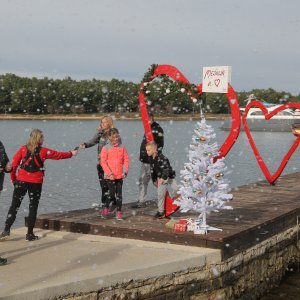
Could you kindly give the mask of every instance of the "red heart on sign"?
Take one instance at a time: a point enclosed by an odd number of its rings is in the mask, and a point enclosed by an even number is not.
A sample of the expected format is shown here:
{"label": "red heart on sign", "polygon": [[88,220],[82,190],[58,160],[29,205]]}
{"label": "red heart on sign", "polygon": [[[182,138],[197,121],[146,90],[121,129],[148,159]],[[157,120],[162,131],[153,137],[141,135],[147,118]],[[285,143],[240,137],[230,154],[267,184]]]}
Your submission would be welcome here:
{"label": "red heart on sign", "polygon": [[[237,97],[233,88],[229,84],[228,91],[226,95],[231,109],[232,121],[232,126],[229,134],[223,144],[219,150],[219,156],[215,157],[215,161],[219,158],[225,157],[235,142],[238,137],[240,130],[240,113],[238,101]],[[160,75],[167,75],[175,81],[177,81],[185,83],[190,84],[183,74],[176,68],[170,65],[158,65],[154,70],[152,75],[151,80]],[[145,134],[147,141],[152,141],[153,139],[149,118],[146,101],[146,97],[142,91],[143,83],[142,81],[141,88],[139,94],[139,101],[141,114],[144,128]],[[168,216],[169,215],[178,209],[178,206],[172,203],[172,199],[168,196],[166,196],[165,207],[165,215]],[[197,89],[200,96],[202,93],[202,84],[198,84]]]}
{"label": "red heart on sign", "polygon": [[218,87],[220,83],[220,79],[215,79],[215,81],[214,82],[217,87]]}
{"label": "red heart on sign", "polygon": [[278,113],[288,108],[300,109],[300,103],[289,103],[279,106],[275,109],[269,113],[266,107],[258,100],[254,100],[249,103],[246,107],[245,111],[242,117],[242,120],[244,127],[245,132],[260,168],[268,181],[272,184],[276,181],[281,174],[290,158],[298,146],[300,142],[300,136],[298,136],[288,151],[283,158],[278,168],[274,174],[271,174],[268,168],[260,154],[256,146],[249,129],[247,122],[247,114],[251,107],[259,107],[264,114],[266,120],[270,119]]}

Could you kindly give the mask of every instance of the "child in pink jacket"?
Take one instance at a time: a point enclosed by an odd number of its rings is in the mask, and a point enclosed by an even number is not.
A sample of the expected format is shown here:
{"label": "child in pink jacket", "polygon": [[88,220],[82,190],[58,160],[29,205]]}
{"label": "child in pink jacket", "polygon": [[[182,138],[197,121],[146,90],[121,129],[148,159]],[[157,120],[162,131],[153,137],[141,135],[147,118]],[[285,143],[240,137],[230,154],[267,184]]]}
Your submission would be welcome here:
{"label": "child in pink jacket", "polygon": [[122,146],[120,136],[118,130],[115,128],[111,128],[108,134],[109,143],[103,147],[100,156],[101,167],[103,168],[104,173],[104,177],[107,183],[108,189],[109,189],[106,203],[102,213],[102,217],[105,218],[107,217],[109,212],[108,208],[110,203],[115,196],[116,199],[116,204],[117,208],[116,217],[117,220],[123,220],[123,215],[121,210],[122,204],[122,191],[123,179],[127,176],[129,169],[129,157],[126,148]]}

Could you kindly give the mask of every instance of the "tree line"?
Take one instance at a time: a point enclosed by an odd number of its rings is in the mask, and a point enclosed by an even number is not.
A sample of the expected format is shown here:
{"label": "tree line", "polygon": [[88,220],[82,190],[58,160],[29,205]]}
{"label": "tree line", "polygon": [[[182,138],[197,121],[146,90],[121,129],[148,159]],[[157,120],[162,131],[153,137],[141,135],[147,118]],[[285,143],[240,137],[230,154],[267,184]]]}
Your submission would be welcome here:
{"label": "tree line", "polygon": [[[26,114],[53,114],[88,113],[139,112],[139,107],[138,94],[140,90],[140,83],[136,83],[115,79],[108,81],[94,79],[77,81],[69,77],[62,79],[51,79],[45,76],[43,79],[22,77],[12,74],[0,75],[0,113],[13,114],[19,113]],[[228,101],[225,94],[204,93],[197,102],[193,101],[170,79],[156,79],[149,83],[146,92],[148,106],[158,114],[178,114],[198,112],[201,103],[204,110],[210,113],[229,113],[229,108]],[[267,89],[254,89],[248,92],[244,91],[236,93],[241,107],[245,105],[250,96],[254,97],[259,100],[279,104],[287,102],[300,102],[300,95],[294,96],[287,92],[282,91],[278,92],[271,88]]]}

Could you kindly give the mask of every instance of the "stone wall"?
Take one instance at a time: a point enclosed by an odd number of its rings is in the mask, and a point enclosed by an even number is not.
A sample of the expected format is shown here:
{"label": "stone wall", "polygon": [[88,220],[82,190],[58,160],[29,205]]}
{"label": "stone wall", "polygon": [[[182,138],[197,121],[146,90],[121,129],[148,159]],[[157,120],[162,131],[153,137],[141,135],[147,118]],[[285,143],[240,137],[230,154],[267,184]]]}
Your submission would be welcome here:
{"label": "stone wall", "polygon": [[56,298],[56,299],[79,300],[98,300],[102,299],[125,300],[141,299],[156,300],[175,300],[184,299],[199,300],[258,299],[264,294],[279,284],[289,264],[299,262],[300,258],[300,243],[298,239],[297,232],[298,227],[296,226],[262,242],[251,248],[224,261],[220,264],[214,265],[207,265],[202,268],[189,269],[155,278],[151,278],[137,281],[132,280],[118,285],[106,288],[83,295],[72,295]]}

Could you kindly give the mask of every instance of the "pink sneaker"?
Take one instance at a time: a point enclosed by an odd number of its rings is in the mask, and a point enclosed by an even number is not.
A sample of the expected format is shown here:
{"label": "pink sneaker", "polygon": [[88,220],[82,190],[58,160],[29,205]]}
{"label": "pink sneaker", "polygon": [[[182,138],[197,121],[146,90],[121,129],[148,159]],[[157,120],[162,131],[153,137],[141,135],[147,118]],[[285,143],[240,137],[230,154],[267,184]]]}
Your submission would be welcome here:
{"label": "pink sneaker", "polygon": [[122,211],[117,211],[116,215],[116,219],[119,220],[123,220],[123,215]]}
{"label": "pink sneaker", "polygon": [[100,215],[104,218],[108,218],[107,217],[109,213],[109,209],[105,207],[102,212],[102,215]]}

